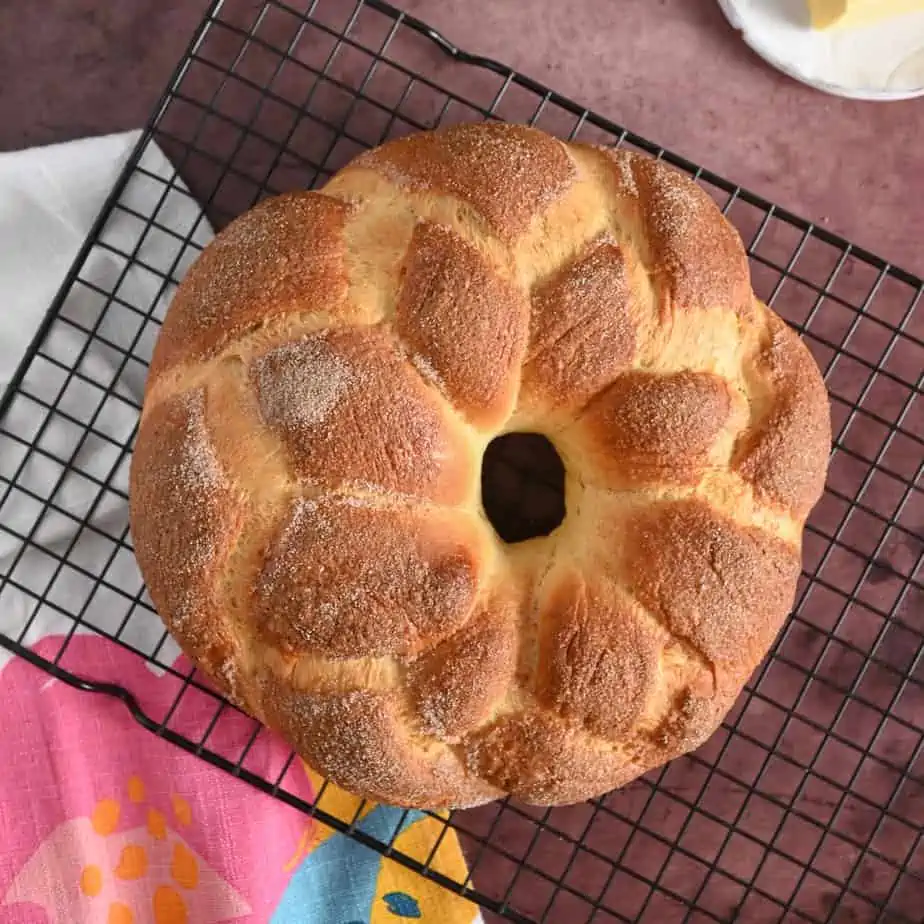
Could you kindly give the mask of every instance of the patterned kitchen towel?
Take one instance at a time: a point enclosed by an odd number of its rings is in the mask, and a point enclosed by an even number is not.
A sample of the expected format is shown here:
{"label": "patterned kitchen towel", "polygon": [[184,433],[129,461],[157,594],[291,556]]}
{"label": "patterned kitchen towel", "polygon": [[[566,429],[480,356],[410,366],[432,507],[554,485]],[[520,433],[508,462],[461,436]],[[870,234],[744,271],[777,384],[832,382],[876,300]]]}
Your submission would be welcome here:
{"label": "patterned kitchen towel", "polygon": [[[474,906],[400,865],[310,819],[140,727],[120,702],[74,689],[16,658],[0,671],[0,729],[5,747],[0,775],[0,920],[6,924],[215,924],[227,921],[282,924],[397,924],[402,918],[441,924],[470,924],[478,919]],[[438,818],[360,801],[295,763],[283,780],[287,791],[312,801],[324,787],[318,806],[346,822],[359,815],[358,829],[421,861],[461,883],[467,874],[457,839]],[[137,656],[112,643],[88,634],[70,640],[64,660],[67,668],[92,679],[124,678],[149,716],[165,718],[182,689],[177,677],[140,666]],[[198,741],[215,712],[212,697],[187,690],[168,727]],[[289,751],[274,737],[263,735],[247,754],[246,769],[273,780],[284,767]],[[250,737],[252,722],[231,712],[211,733],[207,745],[221,754],[240,754]],[[51,659],[61,648],[62,638],[51,636],[33,647]]]}

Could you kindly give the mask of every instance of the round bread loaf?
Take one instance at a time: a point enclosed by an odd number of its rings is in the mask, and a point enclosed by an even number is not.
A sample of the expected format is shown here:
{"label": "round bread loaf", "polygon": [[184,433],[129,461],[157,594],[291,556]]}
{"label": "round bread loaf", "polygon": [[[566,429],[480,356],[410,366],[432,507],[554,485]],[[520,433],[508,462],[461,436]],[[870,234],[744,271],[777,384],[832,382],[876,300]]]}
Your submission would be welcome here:
{"label": "round bread loaf", "polygon": [[[154,354],[132,467],[131,522],[136,554],[157,610],[182,647],[230,699],[284,735],[310,766],[356,794],[421,808],[472,805],[509,793],[532,803],[567,803],[606,792],[701,744],[712,734],[774,639],[794,601],[804,520],[822,491],[830,442],[829,407],[819,370],[797,336],[752,293],[746,256],[736,233],[703,190],[660,162],[628,152],[568,144],[526,127],[487,123],[406,137],[359,156],[319,190],[269,198],[225,228],[194,263],[168,311]],[[566,471],[566,516],[552,534],[509,545],[499,538],[482,507],[480,477],[483,454],[495,436],[514,432],[542,433],[557,448]]]}

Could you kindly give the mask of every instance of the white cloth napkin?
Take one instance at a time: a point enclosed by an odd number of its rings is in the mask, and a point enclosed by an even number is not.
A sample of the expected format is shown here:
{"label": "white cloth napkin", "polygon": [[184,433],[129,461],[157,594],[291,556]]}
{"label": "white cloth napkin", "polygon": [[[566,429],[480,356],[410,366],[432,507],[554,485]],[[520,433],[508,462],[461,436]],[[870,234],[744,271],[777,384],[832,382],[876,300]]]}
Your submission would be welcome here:
{"label": "white cloth napkin", "polygon": [[0,314],[0,389],[2,393],[66,273],[136,139],[131,133],[0,155],[0,293],[3,305]]}
{"label": "white cloth napkin", "polygon": [[[127,458],[119,461],[119,447],[131,440],[157,324],[144,317],[151,309],[161,319],[173,289],[159,273],[177,280],[213,234],[198,204],[191,198],[163,153],[151,141],[101,233],[46,338],[0,426],[0,480],[0,502],[12,481],[14,486],[0,508],[0,572],[12,580],[0,592],[0,631],[15,637],[39,609],[26,640],[31,645],[44,636],[70,631],[74,615],[110,634],[127,618],[123,639],[147,653],[157,649],[160,662],[170,664],[178,652],[171,640],[160,647],[164,629],[145,607],[131,603],[143,584],[124,537],[127,524]],[[5,390],[140,134],[133,132],[0,155],[0,396]],[[36,443],[44,452],[28,451],[28,443]],[[0,669],[10,658],[0,649]],[[34,543],[21,542],[34,529]],[[197,248],[183,243],[189,233]],[[99,339],[89,332],[98,323]],[[45,554],[50,549],[66,561]],[[80,528],[85,519],[93,528]]]}

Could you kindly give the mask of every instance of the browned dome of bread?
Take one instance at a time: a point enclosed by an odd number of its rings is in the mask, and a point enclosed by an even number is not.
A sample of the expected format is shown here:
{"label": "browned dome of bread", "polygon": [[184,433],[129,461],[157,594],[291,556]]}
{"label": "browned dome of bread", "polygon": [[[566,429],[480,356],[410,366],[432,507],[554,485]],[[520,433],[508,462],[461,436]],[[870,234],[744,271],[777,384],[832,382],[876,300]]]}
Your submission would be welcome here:
{"label": "browned dome of bread", "polygon": [[[751,293],[747,261],[737,234],[699,187],[661,163],[634,154],[564,143],[525,127],[485,124],[408,137],[361,155],[320,190],[267,199],[221,232],[190,270],[170,309],[155,350],[132,468],[131,519],[136,553],[156,607],[183,648],[232,700],[286,736],[308,763],[347,789],[382,801],[425,807],[471,805],[508,793],[536,803],[564,803],[603,793],[700,744],[714,731],[780,628],[794,597],[804,520],[822,491],[830,438],[829,408],[817,366],[797,337]],[[481,509],[480,470],[485,447],[499,433],[544,433],[565,463],[567,516],[552,535],[506,546]]]}

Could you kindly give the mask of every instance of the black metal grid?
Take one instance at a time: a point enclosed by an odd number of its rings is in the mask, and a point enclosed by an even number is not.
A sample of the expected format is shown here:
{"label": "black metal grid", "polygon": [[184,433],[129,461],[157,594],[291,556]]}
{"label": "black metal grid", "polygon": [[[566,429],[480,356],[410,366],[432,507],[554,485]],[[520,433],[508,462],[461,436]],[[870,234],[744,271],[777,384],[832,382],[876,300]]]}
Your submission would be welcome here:
{"label": "black metal grid", "polygon": [[[483,906],[490,918],[532,922],[709,921],[918,922],[924,906],[924,323],[923,281],[631,133],[495,62],[473,57],[384,2],[215,0],[12,383],[0,400],[0,538],[18,549],[0,561],[0,644],[75,686],[120,696],[145,727]],[[324,792],[309,806],[291,783],[292,758],[271,773],[255,759],[266,734],[253,722],[243,736],[222,737],[223,724],[244,720],[195,675],[174,667],[176,650],[162,633],[151,643],[152,610],[133,561],[126,511],[126,475],[147,361],[165,304],[178,280],[207,237],[206,217],[219,226],[267,194],[320,183],[361,149],[418,129],[484,117],[529,122],[562,136],[644,150],[686,171],[715,198],[747,242],[756,291],[802,334],[824,370],[833,405],[835,432],[829,486],[806,532],[805,567],[793,616],[721,729],[705,747],[617,793],[574,807],[539,810],[510,800],[451,815],[444,828],[457,830],[471,866],[463,883],[440,872],[433,853],[423,864],[361,830],[355,817],[340,818],[325,809]],[[177,697],[165,715],[154,715],[121,686],[83,681],[67,669],[67,650],[77,631],[97,631],[164,670],[177,684]],[[39,614],[56,621],[65,634],[55,653],[28,648]],[[177,731],[178,718],[193,702],[210,716],[198,735]],[[167,219],[176,196],[195,204],[193,221],[178,229]],[[176,167],[166,174],[149,163],[154,140]]]}

